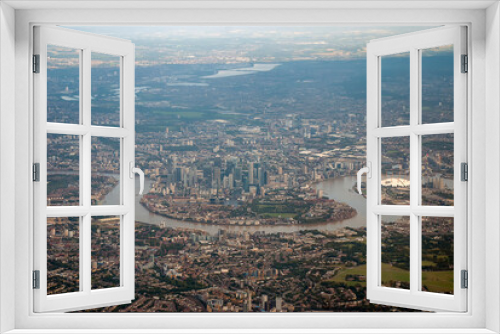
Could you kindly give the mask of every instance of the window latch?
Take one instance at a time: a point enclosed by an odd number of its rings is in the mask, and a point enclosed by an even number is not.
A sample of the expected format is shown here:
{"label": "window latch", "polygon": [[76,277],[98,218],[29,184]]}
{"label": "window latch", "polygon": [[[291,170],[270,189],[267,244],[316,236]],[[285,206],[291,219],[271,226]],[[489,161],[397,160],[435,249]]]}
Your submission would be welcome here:
{"label": "window latch", "polygon": [[134,179],[135,175],[133,174],[139,174],[140,180],[140,188],[139,195],[141,195],[143,194],[144,186],[144,173],[140,168],[134,167],[134,162],[131,161],[129,164],[129,175],[131,179]]}
{"label": "window latch", "polygon": [[368,178],[371,178],[371,162],[367,162],[367,166],[360,169],[357,173],[357,187],[358,193],[362,195],[363,194],[362,191],[361,187],[362,183],[362,176],[365,172],[366,173]]}

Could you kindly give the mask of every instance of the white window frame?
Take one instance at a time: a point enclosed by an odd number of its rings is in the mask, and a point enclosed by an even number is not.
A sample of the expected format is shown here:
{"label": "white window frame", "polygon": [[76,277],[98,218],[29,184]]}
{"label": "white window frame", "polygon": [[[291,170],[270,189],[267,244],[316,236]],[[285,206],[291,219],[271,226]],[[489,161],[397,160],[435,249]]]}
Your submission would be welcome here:
{"label": "white window frame", "polygon": [[[467,133],[466,129],[467,101],[467,73],[462,73],[461,64],[461,55],[467,55],[466,27],[453,25],[424,30],[412,33],[393,36],[370,41],[367,48],[367,161],[371,169],[367,184],[367,298],[374,303],[414,308],[424,310],[442,310],[464,312],[467,308],[467,290],[461,287],[461,270],[467,270],[467,229],[467,182],[461,180],[461,163],[467,163]],[[454,264],[453,285],[453,295],[422,291],[422,247],[421,220],[423,216],[438,217],[453,217]],[[448,45],[453,45],[453,78],[454,122],[422,124],[422,71],[421,50]],[[429,206],[421,204],[421,194],[422,135],[454,134],[454,206]],[[409,258],[410,286],[409,290],[386,287],[381,285],[382,243],[381,234],[382,216],[407,216],[409,220],[409,238],[410,254]],[[392,126],[384,126],[382,119],[382,57],[403,53],[409,53],[409,121],[408,125]],[[404,137],[409,138],[410,178],[410,205],[383,205],[381,199],[381,187],[382,139]]]}
{"label": "white window frame", "polygon": [[[47,26],[34,26],[34,51],[39,57],[39,73],[33,74],[34,94],[34,148],[34,162],[39,164],[39,182],[33,183],[34,216],[34,269],[39,271],[39,289],[34,289],[34,312],[52,312],[60,310],[70,311],[129,303],[134,299],[135,285],[135,205],[135,179],[128,177],[135,162],[135,47],[130,41],[57,27]],[[79,217],[79,291],[59,294],[47,295],[47,217]],[[48,45],[62,46],[79,51],[79,92],[79,124],[68,124],[47,122],[47,71]],[[47,206],[47,134],[61,134],[79,136],[79,187],[80,201],[78,206]],[[120,216],[119,233],[120,237],[119,258],[119,287],[92,290],[91,253],[91,232],[92,216]],[[119,123],[116,127],[92,125],[91,109],[92,53],[112,55],[119,59],[120,80]],[[91,153],[92,139],[100,137],[114,138],[120,140],[120,202],[115,205],[91,205]]]}
{"label": "white window frame", "polygon": [[[500,15],[497,2],[426,2],[404,1],[410,4],[379,2],[370,2],[369,8],[364,2],[339,2],[330,4],[301,1],[290,3],[283,2],[228,4],[213,2],[193,4],[165,3],[163,9],[145,9],[161,5],[145,1],[143,5],[135,3],[135,7],[143,10],[112,8],[121,5],[111,2],[82,2],[78,4],[39,1],[35,3],[11,1],[1,4],[0,27],[7,28],[0,31],[0,41],[2,48],[0,63],[2,70],[14,65],[11,55],[14,51],[11,33],[15,29],[15,99],[4,95],[14,90],[9,85],[11,78],[0,77],[1,115],[7,122],[0,125],[4,130],[5,124],[15,127],[15,148],[2,137],[0,158],[15,157],[15,164],[8,164],[2,158],[0,168],[1,193],[0,204],[2,212],[0,263],[2,271],[0,285],[2,330],[16,329],[16,333],[34,333],[38,329],[58,329],[67,333],[76,328],[87,328],[96,333],[114,329],[119,333],[121,329],[142,328],[136,332],[163,327],[165,332],[176,332],[176,329],[185,328],[197,333],[210,328],[215,332],[236,332],[240,329],[253,328],[257,332],[344,332],[342,328],[352,328],[348,332],[355,333],[353,326],[363,333],[413,332],[432,333],[458,332],[461,327],[463,333],[488,333],[500,331],[499,260],[500,177],[496,170],[500,162],[498,147],[500,143],[498,110],[500,105],[499,90]],[[469,141],[470,164],[469,203],[469,226],[468,262],[470,285],[468,291],[469,309],[467,313],[403,314],[341,314],[337,313],[307,314],[216,314],[202,315],[180,314],[34,314],[31,285],[32,252],[32,195],[31,170],[32,114],[30,60],[32,40],[32,25],[38,24],[90,25],[94,24],[137,25],[145,24],[196,25],[210,24],[231,25],[340,25],[360,23],[364,25],[397,25],[413,23],[417,25],[464,24],[469,27],[469,49],[471,74],[469,78]],[[3,232],[13,232],[13,227],[3,220],[14,216],[9,212],[3,213],[9,202],[4,198],[12,188],[6,189],[4,185],[15,186],[15,242]],[[9,4],[33,9],[16,11],[14,24]],[[484,258],[487,251],[497,255],[486,267]],[[6,173],[15,167],[15,183],[8,180]],[[97,9],[98,6],[111,8],[107,10]],[[70,6],[56,11],[58,6]],[[14,312],[7,308],[15,304]],[[486,183],[486,172],[491,172]]]}

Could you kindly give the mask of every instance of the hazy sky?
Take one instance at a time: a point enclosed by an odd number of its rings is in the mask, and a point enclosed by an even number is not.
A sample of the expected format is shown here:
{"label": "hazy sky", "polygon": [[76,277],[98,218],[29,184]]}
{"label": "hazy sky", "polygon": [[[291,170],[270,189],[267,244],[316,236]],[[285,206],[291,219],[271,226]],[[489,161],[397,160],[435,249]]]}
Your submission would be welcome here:
{"label": "hazy sky", "polygon": [[136,44],[137,58],[150,62],[156,59],[168,63],[183,62],[189,58],[199,59],[199,63],[220,62],[247,62],[264,61],[262,62],[319,59],[350,59],[364,57],[366,44],[371,40],[431,28],[429,27],[340,26],[311,26],[307,27],[293,26],[131,26],[123,27],[105,26],[69,27],[71,28],[131,40]]}
{"label": "hazy sky", "polygon": [[312,37],[329,36],[350,37],[363,36],[377,36],[382,37],[426,29],[430,27],[375,26],[310,26],[306,27],[298,26],[88,26],[84,27],[69,27],[75,29],[98,33],[111,36],[136,39],[137,38],[173,37],[196,38],[202,37],[209,38],[245,37],[264,38],[275,38],[276,36],[294,38],[306,36]]}

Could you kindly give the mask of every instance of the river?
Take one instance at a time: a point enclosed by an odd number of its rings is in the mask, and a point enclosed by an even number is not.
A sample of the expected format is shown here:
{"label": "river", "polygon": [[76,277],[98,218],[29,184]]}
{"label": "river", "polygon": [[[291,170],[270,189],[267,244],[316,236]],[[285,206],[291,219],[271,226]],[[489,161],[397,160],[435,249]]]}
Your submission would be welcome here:
{"label": "river", "polygon": [[[343,221],[317,224],[297,225],[285,225],[271,226],[267,225],[253,226],[215,225],[176,220],[152,213],[145,209],[140,203],[141,195],[136,195],[135,205],[136,209],[136,221],[142,222],[154,225],[159,225],[163,221],[167,227],[178,228],[184,228],[202,230],[210,234],[215,235],[221,230],[240,232],[246,231],[250,232],[263,231],[267,233],[288,232],[294,232],[302,230],[311,230],[332,231],[347,227],[361,227],[366,225],[366,199],[362,196],[354,192],[352,188],[356,181],[356,176],[346,176],[320,182],[315,185],[315,188],[323,190],[324,196],[343,202],[351,206],[357,210],[357,216]],[[119,195],[119,187],[115,187],[106,197],[102,204],[107,204],[116,203]],[[149,178],[145,178],[144,193],[148,192],[151,186],[152,182]],[[139,179],[136,177],[136,190],[139,189]]]}

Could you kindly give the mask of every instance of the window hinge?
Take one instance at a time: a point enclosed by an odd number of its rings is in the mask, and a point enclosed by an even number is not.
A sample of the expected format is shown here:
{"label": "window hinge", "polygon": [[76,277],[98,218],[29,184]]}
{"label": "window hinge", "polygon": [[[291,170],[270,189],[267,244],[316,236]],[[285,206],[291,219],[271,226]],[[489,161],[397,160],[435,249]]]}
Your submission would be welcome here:
{"label": "window hinge", "polygon": [[32,174],[32,178],[34,182],[39,182],[40,180],[40,163],[34,163],[33,165]]}
{"label": "window hinge", "polygon": [[461,181],[468,181],[468,164],[466,163],[461,163]]}
{"label": "window hinge", "polygon": [[33,73],[40,73],[40,55],[36,54],[34,54],[33,57]]}
{"label": "window hinge", "polygon": [[32,284],[33,289],[40,289],[40,271],[38,270],[34,270],[33,273],[33,286]]}
{"label": "window hinge", "polygon": [[467,289],[468,287],[468,271],[466,270],[462,270],[461,273],[461,288],[463,289]]}
{"label": "window hinge", "polygon": [[461,57],[461,73],[468,73],[468,55],[462,54]]}

